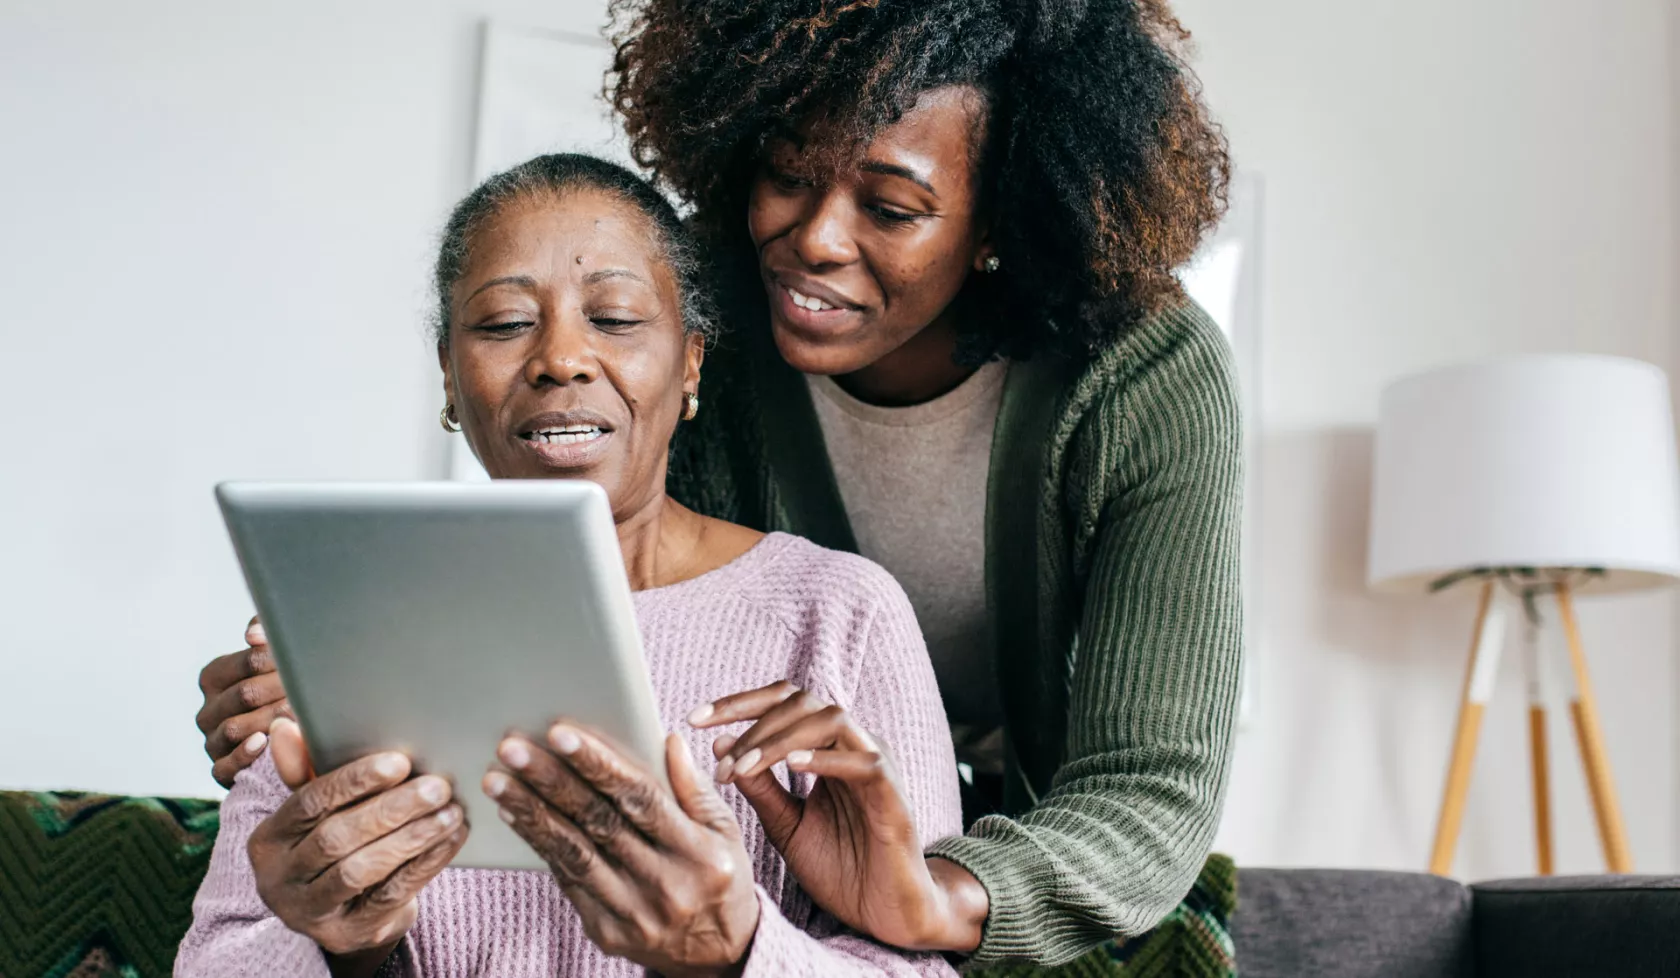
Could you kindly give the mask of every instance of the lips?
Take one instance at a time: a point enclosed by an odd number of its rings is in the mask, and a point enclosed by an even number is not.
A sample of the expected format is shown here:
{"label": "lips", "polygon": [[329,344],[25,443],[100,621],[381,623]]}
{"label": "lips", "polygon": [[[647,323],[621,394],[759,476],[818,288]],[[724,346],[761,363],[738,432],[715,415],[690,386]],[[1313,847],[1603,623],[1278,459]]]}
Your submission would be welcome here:
{"label": "lips", "polygon": [[861,314],[861,306],[839,292],[803,276],[786,276],[771,272],[768,283],[774,318],[795,331],[811,334],[828,334],[853,324]]}
{"label": "lips", "polygon": [[606,434],[601,427],[589,425],[554,427],[528,432],[521,435],[525,440],[543,444],[576,444],[594,440]]}
{"label": "lips", "polygon": [[518,439],[547,467],[562,469],[573,469],[586,466],[597,460],[615,431],[612,424],[600,414],[586,410],[543,413],[518,425]]}
{"label": "lips", "polygon": [[771,270],[770,277],[773,283],[789,294],[795,305],[808,311],[859,310],[863,305],[842,292],[812,278],[796,272]]}

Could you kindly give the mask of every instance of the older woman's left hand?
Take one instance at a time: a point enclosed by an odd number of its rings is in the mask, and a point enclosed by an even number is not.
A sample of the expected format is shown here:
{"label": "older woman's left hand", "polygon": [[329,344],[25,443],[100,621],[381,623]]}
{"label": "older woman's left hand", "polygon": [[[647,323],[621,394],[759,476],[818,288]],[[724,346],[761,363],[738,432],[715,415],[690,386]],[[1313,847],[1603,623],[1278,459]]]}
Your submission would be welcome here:
{"label": "older woman's left hand", "polygon": [[743,962],[757,927],[759,908],[751,868],[737,821],[709,781],[698,774],[684,741],[671,734],[665,744],[671,791],[587,730],[562,721],[548,730],[547,748],[517,735],[500,743],[497,756],[509,772],[492,770],[484,777],[483,790],[500,805],[503,819],[544,858],[568,898],[577,908],[589,938],[603,950],[670,976],[731,974]]}

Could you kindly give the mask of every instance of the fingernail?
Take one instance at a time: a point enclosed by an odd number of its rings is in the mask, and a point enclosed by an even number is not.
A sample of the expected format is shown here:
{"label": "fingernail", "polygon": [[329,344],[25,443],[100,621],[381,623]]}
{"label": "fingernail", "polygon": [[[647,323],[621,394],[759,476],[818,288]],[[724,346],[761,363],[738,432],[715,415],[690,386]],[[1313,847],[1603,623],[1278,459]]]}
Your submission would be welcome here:
{"label": "fingernail", "polygon": [[693,709],[687,718],[689,724],[694,725],[702,723],[712,716],[715,711],[715,706],[711,703],[705,703]]}
{"label": "fingernail", "polygon": [[556,726],[550,730],[550,741],[557,751],[564,755],[570,755],[579,749],[581,742],[577,734],[569,728],[562,726]]}
{"label": "fingernail", "polygon": [[517,769],[523,769],[530,764],[531,756],[525,744],[518,740],[510,739],[503,742],[499,753],[502,760],[511,767]]}
{"label": "fingernail", "polygon": [[248,641],[253,645],[266,644],[266,631],[263,625],[259,622],[248,627],[247,634]]}
{"label": "fingernail", "polygon": [[763,754],[759,749],[754,748],[742,756],[735,765],[735,775],[740,776],[750,775]]}
{"label": "fingernail", "polygon": [[403,771],[405,760],[402,756],[397,754],[387,753],[379,756],[374,763],[374,770],[379,776],[388,778],[400,775]]}
{"label": "fingernail", "polygon": [[732,774],[735,763],[734,757],[726,757],[721,760],[717,766],[714,777],[716,783],[721,784],[726,783]]}
{"label": "fingernail", "polygon": [[449,797],[449,784],[441,778],[428,776],[420,779],[418,790],[420,797],[426,802],[434,805],[443,803]]}
{"label": "fingernail", "polygon": [[515,820],[514,814],[509,810],[505,808],[498,808],[498,816],[503,822],[511,825]]}
{"label": "fingernail", "polygon": [[247,740],[245,745],[248,752],[254,754],[260,752],[266,745],[268,739],[266,734],[262,732],[258,732],[251,735]]}
{"label": "fingernail", "polygon": [[454,806],[450,806],[438,814],[437,819],[440,826],[446,828],[452,827],[460,821],[460,810]]}
{"label": "fingernail", "polygon": [[493,799],[499,798],[506,793],[510,784],[509,777],[499,772],[489,772],[484,781],[484,788],[487,794]]}
{"label": "fingernail", "polygon": [[786,756],[787,763],[791,766],[802,766],[809,763],[813,757],[813,752],[809,750],[796,750],[791,752]]}

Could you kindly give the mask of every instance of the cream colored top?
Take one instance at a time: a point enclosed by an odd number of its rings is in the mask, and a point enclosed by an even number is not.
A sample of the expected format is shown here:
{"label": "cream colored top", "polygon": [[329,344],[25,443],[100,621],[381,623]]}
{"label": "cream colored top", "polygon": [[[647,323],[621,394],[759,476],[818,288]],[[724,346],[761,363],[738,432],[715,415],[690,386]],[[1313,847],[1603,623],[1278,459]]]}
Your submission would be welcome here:
{"label": "cream colored top", "polygon": [[905,590],[920,622],[944,703],[957,737],[959,758],[984,770],[996,768],[1001,739],[991,735],[1003,725],[985,593],[985,518],[991,445],[1008,364],[999,361],[987,364],[952,391],[932,401],[908,407],[879,407],[855,399],[829,377],[807,377],[827,450],[860,553],[890,571]]}

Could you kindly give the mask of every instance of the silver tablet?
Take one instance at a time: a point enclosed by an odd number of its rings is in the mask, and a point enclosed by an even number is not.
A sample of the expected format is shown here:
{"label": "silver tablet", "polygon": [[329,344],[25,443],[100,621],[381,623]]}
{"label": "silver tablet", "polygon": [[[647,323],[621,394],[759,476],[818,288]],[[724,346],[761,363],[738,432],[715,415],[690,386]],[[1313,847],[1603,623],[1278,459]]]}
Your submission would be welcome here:
{"label": "silver tablet", "polygon": [[452,778],[472,827],[456,866],[544,869],[544,864],[498,817],[479,786],[500,738],[516,729],[539,741],[554,718],[565,716],[597,727],[663,780],[663,730],[648,676],[622,558],[605,491],[589,481],[548,480],[527,482],[363,484],[223,483],[215,491],[279,669],[319,773],[374,751],[393,749],[412,755],[419,770]]}

